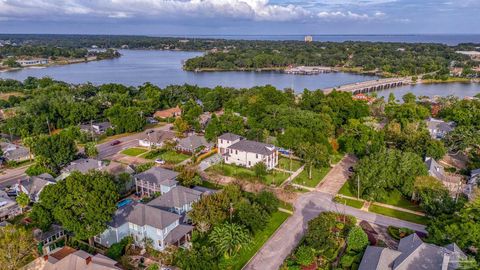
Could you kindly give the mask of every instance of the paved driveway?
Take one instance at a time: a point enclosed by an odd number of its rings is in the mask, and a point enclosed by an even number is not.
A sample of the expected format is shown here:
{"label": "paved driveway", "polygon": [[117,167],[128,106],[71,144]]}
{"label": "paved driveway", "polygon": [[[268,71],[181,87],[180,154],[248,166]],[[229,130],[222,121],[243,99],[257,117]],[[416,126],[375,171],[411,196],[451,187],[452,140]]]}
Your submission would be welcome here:
{"label": "paved driveway", "polygon": [[295,205],[295,212],[265,244],[250,262],[246,265],[244,269],[253,270],[274,270],[278,269],[286,258],[298,244],[305,232],[309,220],[313,219],[322,212],[331,211],[354,216],[361,220],[365,220],[372,223],[383,226],[387,226],[392,225],[398,227],[406,227],[418,231],[425,232],[424,226],[372,213],[362,211],[357,209],[332,202],[332,195],[316,191],[307,193],[299,197]]}
{"label": "paved driveway", "polygon": [[353,166],[358,161],[357,158],[351,155],[347,155],[333,168],[330,171],[325,177],[323,181],[318,184],[317,190],[321,192],[327,193],[332,195],[336,195],[347,180],[351,174],[348,170],[348,168]]}

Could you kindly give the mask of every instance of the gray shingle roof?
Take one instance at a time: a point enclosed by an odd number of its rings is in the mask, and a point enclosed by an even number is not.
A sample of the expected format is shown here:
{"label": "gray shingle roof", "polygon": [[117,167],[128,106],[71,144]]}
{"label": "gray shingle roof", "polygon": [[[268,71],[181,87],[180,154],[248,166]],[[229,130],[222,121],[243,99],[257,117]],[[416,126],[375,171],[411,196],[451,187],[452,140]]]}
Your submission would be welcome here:
{"label": "gray shingle roof", "polygon": [[0,145],[1,148],[4,153],[4,157],[8,160],[15,160],[24,159],[28,158],[30,154],[28,149],[25,147],[18,145],[6,142],[1,142]]}
{"label": "gray shingle roof", "polygon": [[168,243],[172,244],[178,241],[179,240],[188,233],[192,231],[194,227],[189,225],[183,224],[181,224],[176,227],[166,236],[165,241]]}
{"label": "gray shingle roof", "polygon": [[133,203],[117,210],[112,221],[108,224],[113,227],[118,227],[128,222],[141,226],[148,225],[155,228],[161,229],[165,228],[177,220],[181,219],[181,216],[173,213],[140,203]]}
{"label": "gray shingle roof", "polygon": [[177,181],[175,181],[175,179],[179,173],[174,171],[165,169],[160,167],[153,167],[148,170],[139,174],[135,175],[135,178],[152,183],[159,185],[172,186],[176,185]]}
{"label": "gray shingle roof", "polygon": [[49,174],[44,174],[37,176],[33,176],[26,180],[21,182],[21,183],[25,188],[28,192],[30,196],[36,196],[46,185],[50,184],[55,183],[53,176]]}
{"label": "gray shingle roof", "polygon": [[259,154],[264,155],[269,155],[273,153],[274,151],[274,146],[259,142],[247,140],[241,140],[238,142],[233,144],[228,147],[230,149],[242,151]]}
{"label": "gray shingle roof", "polygon": [[220,136],[217,138],[229,141],[234,141],[240,139],[242,139],[242,137],[238,135],[231,133],[225,133]]}
{"label": "gray shingle roof", "polygon": [[185,138],[179,140],[177,146],[181,147],[185,149],[195,150],[201,146],[210,147],[212,146],[212,144],[207,142],[205,138],[202,136],[194,135],[192,135]]}
{"label": "gray shingle roof", "polygon": [[359,270],[378,270],[382,269],[389,270],[435,270],[439,269],[446,270],[451,270],[459,268],[459,261],[466,258],[465,254],[454,244],[443,247],[425,243],[415,233],[400,240],[398,251],[377,247],[367,247],[364,256],[360,265]]}
{"label": "gray shingle roof", "polygon": [[447,133],[453,130],[454,128],[454,123],[452,122],[446,122],[442,120],[433,118],[429,118],[426,122],[428,129],[433,129],[438,130],[443,133]]}
{"label": "gray shingle roof", "polygon": [[103,165],[102,161],[94,159],[88,159],[80,159],[73,161],[66,167],[61,171],[64,172],[69,172],[78,171],[82,173],[86,173],[91,170],[95,170],[99,169],[103,167]]}
{"label": "gray shingle roof", "polygon": [[433,158],[429,157],[428,156],[425,160],[425,164],[430,175],[442,181],[446,180],[445,179],[445,174],[443,166],[442,166],[436,162]]}
{"label": "gray shingle roof", "polygon": [[181,186],[176,186],[166,193],[156,198],[148,203],[148,205],[162,209],[179,208],[183,207],[184,205],[189,204],[196,201],[200,199],[202,192]]}
{"label": "gray shingle roof", "polygon": [[372,246],[368,246],[363,256],[364,256],[359,267],[359,270],[382,270],[391,269],[394,261],[401,253],[397,251],[386,248]]}

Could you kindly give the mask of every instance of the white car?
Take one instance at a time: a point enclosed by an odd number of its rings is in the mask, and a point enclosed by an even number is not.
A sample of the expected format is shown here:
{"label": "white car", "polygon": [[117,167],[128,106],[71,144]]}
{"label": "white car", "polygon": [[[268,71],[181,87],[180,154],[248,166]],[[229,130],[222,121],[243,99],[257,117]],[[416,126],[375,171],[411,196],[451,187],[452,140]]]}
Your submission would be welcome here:
{"label": "white car", "polygon": [[161,159],[157,159],[156,158],[155,163],[162,165],[166,164],[165,163],[165,161]]}

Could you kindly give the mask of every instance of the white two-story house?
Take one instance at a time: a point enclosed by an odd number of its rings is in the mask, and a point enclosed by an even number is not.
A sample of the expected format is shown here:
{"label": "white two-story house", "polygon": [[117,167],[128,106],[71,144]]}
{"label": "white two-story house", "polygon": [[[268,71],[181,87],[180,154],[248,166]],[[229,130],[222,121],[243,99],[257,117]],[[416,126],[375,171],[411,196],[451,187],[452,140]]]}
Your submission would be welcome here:
{"label": "white two-story house", "polygon": [[219,152],[222,156],[225,163],[228,164],[233,164],[249,168],[255,166],[258,162],[263,162],[266,166],[268,170],[275,168],[278,164],[278,152],[273,145],[271,145],[259,142],[247,140],[238,135],[230,133],[225,133],[218,138],[217,144]]}
{"label": "white two-story house", "polygon": [[178,182],[175,180],[179,172],[177,172],[159,167],[153,167],[148,170],[144,172],[134,175],[136,190],[136,192],[141,194],[141,195],[150,197],[156,193],[163,194],[169,192],[172,188],[176,187]]}
{"label": "white two-story house", "polygon": [[193,226],[181,223],[181,216],[177,214],[148,205],[140,203],[133,203],[117,210],[112,221],[108,224],[108,228],[101,234],[94,238],[96,242],[104,246],[109,247],[113,244],[120,242],[125,236],[132,236],[137,246],[144,246],[147,240],[151,241],[153,248],[160,251],[164,250],[166,246],[171,245],[180,246],[190,240],[192,230]]}

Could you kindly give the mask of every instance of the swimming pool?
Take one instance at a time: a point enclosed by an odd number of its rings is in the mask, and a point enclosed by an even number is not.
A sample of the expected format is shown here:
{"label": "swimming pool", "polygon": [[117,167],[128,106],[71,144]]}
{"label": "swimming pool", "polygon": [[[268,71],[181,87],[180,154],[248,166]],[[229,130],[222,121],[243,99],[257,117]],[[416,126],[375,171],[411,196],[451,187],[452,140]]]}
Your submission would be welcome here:
{"label": "swimming pool", "polygon": [[128,198],[128,199],[121,200],[121,201],[117,203],[117,208],[120,208],[128,205],[134,202],[133,201],[133,200]]}

